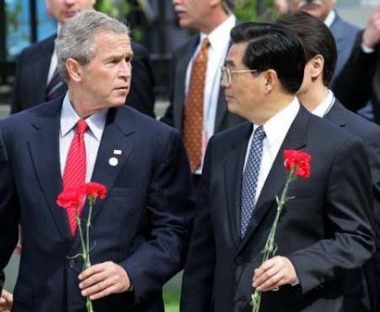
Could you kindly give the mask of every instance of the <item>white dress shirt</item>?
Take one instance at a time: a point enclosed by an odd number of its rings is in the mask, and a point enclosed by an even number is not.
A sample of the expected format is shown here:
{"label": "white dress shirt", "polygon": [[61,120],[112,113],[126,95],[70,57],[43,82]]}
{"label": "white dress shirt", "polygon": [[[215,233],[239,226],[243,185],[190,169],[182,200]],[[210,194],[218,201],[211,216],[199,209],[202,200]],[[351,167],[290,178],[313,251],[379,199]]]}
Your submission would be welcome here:
{"label": "white dress shirt", "polygon": [[[263,142],[263,151],[257,185],[256,190],[255,201],[255,205],[276,157],[285,138],[300,108],[300,104],[296,96],[291,103],[267,121],[263,126],[266,136]],[[249,140],[246,153],[244,169],[247,161],[253,138],[253,131]],[[258,126],[259,125],[254,125],[254,131]]]}
{"label": "white dress shirt", "polygon": [[[87,164],[86,173],[86,183],[91,181],[91,180],[100,143],[105,126],[108,109],[105,109],[100,112],[89,117],[85,120],[89,127],[84,136],[86,151],[86,160]],[[59,140],[60,146],[60,163],[61,175],[63,176],[65,166],[70,146],[76,130],[76,125],[80,118],[75,111],[72,106],[67,93],[63,101],[60,120],[60,136]]]}

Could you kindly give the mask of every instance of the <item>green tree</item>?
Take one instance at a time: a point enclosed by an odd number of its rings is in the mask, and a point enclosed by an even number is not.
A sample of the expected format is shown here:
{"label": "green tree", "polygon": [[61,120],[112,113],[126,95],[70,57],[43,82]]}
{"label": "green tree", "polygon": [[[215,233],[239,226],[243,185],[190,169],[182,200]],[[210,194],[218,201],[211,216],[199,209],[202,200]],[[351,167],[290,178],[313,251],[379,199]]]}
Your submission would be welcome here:
{"label": "green tree", "polygon": [[[278,16],[278,12],[275,7],[274,0],[236,0],[235,9],[235,13],[240,21],[268,21],[275,20]],[[262,12],[258,12],[260,8]]]}

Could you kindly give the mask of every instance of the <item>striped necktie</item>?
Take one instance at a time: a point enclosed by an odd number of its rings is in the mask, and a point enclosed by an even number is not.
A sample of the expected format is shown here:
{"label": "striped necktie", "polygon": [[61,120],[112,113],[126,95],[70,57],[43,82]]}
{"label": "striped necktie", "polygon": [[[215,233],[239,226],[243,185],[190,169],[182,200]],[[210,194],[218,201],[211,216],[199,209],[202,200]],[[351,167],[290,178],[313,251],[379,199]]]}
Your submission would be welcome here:
{"label": "striped necktie", "polygon": [[[63,185],[64,189],[73,188],[79,187],[85,183],[86,173],[86,150],[84,138],[84,135],[88,127],[87,123],[82,119],[78,121],[76,128],[76,132],[71,143],[68,154],[64,171],[63,178]],[[77,213],[80,216],[83,206],[81,205],[76,212],[74,209],[66,209],[68,216],[71,234],[74,237],[76,232],[77,226],[76,217]]]}
{"label": "striped necktie", "polygon": [[56,68],[54,72],[52,77],[49,82],[46,89],[46,99],[47,101],[51,101],[58,98],[59,97],[64,94],[65,90],[66,92],[65,84],[58,70],[58,68]]}

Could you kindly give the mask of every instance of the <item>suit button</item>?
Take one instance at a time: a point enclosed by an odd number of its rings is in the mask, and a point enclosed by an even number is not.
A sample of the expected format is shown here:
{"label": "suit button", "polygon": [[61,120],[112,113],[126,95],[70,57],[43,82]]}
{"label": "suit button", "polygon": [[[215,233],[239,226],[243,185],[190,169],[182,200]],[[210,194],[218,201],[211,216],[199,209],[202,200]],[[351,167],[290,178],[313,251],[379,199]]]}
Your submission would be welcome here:
{"label": "suit button", "polygon": [[75,264],[75,260],[74,259],[70,259],[68,263],[68,267],[70,268],[74,268]]}
{"label": "suit button", "polygon": [[244,261],[243,257],[237,257],[236,260],[236,264],[239,265],[243,264],[244,262]]}

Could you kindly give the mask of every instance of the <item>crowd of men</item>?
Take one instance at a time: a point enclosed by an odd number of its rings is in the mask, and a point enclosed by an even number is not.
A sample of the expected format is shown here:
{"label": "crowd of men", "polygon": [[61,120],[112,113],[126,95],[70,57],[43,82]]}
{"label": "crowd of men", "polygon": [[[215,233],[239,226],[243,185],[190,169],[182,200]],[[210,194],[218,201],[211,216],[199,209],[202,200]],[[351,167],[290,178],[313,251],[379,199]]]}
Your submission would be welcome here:
{"label": "crowd of men", "polygon": [[[364,31],[342,19],[335,9],[336,0],[294,0],[276,1],[282,15],[274,22],[240,22],[234,13],[235,0],[172,0],[181,27],[196,30],[195,35],[173,53],[170,68],[171,89],[169,105],[163,116],[155,116],[153,71],[147,50],[130,38],[130,30],[125,24],[92,9],[96,0],[46,0],[47,10],[58,22],[58,33],[27,48],[19,56],[12,98],[11,115],[0,122],[0,311],[86,312],[86,300],[92,300],[95,312],[164,312],[162,286],[174,275],[183,269],[180,308],[181,312],[252,312],[252,293],[256,290],[261,292],[260,312],[380,312],[380,175],[379,76],[380,7],[376,8]],[[91,266],[84,269],[81,253],[81,236],[74,215],[58,206],[56,200],[61,191],[77,189],[89,181],[106,185],[108,195],[91,209],[83,199],[77,203],[75,212],[80,219],[90,219]],[[311,156],[311,177],[286,184],[288,172],[284,166],[283,150],[303,151]],[[262,263],[262,252],[276,215],[278,196],[285,187],[289,198],[278,221],[275,254]],[[21,245],[20,268],[13,294],[4,289],[5,269],[18,241]],[[371,110],[370,121],[356,113],[364,106]]]}

